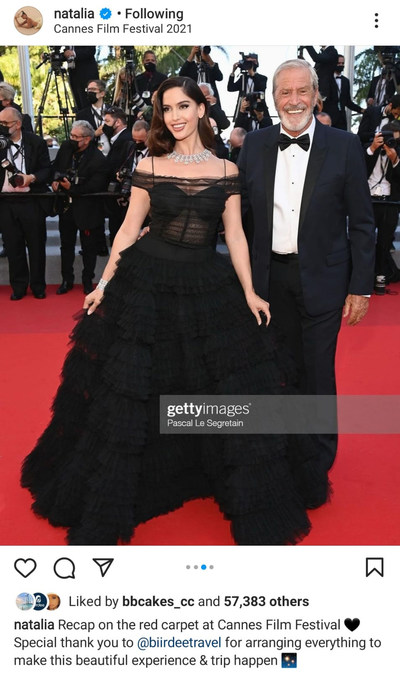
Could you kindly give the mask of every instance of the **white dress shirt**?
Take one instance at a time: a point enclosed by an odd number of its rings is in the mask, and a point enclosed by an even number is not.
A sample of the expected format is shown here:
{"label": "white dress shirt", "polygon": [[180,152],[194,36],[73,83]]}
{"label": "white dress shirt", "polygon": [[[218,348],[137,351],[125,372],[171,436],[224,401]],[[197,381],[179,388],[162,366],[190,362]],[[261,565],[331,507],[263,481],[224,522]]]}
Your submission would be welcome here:
{"label": "white dress shirt", "polygon": [[[298,253],[298,235],[300,211],[306,174],[316,123],[313,115],[311,124],[301,135],[309,134],[310,140],[310,146],[307,152],[298,145],[294,144],[284,150],[278,149],[274,189],[274,197],[272,251],[282,254]],[[294,137],[284,131],[281,125],[281,132],[289,137]]]}

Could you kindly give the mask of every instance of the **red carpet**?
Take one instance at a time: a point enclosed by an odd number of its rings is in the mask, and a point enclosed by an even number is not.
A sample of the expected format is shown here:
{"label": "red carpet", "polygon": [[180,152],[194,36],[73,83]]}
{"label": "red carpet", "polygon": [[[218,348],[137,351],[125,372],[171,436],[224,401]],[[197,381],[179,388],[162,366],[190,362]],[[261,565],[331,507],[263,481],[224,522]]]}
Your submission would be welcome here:
{"label": "red carpet", "polygon": [[[2,286],[0,290],[1,321],[0,328],[0,382],[2,394],[1,438],[0,543],[6,545],[51,545],[64,544],[64,530],[54,529],[30,512],[30,494],[19,487],[19,472],[22,459],[34,445],[50,417],[49,408],[59,380],[59,374],[67,345],[69,332],[74,324],[72,315],[79,311],[84,298],[79,288],[61,297],[55,295],[55,287],[49,287],[46,301],[39,301],[29,296],[18,302],[9,302],[10,288]],[[302,545],[400,545],[400,443],[398,435],[353,436],[340,436],[338,457],[331,474],[335,494],[331,503],[310,513],[313,529]],[[340,394],[400,394],[400,294],[396,296],[373,297],[368,317],[356,328],[343,327],[340,335],[337,364],[338,389]],[[211,500],[196,500],[173,513],[160,517],[138,527],[131,545],[232,545],[229,526]]]}

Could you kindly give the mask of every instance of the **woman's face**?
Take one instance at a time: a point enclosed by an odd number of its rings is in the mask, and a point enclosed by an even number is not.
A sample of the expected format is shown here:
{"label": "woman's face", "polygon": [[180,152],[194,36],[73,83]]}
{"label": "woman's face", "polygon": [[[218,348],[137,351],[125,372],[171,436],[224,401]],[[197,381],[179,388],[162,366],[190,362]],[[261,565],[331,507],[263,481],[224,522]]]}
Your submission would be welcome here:
{"label": "woman's face", "polygon": [[57,608],[58,607],[60,603],[60,599],[58,595],[56,594],[48,594],[48,610],[53,610]]}
{"label": "woman's face", "polygon": [[187,140],[198,133],[198,121],[205,115],[205,106],[202,104],[199,105],[185,93],[182,88],[176,87],[167,90],[164,94],[162,106],[164,123],[177,141]]}

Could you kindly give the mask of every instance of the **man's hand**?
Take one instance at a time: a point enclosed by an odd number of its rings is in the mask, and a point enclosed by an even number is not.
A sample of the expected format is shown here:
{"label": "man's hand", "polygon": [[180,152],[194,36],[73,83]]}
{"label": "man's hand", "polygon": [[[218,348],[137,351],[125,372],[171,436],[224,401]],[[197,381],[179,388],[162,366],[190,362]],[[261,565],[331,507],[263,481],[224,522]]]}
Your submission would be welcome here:
{"label": "man's hand", "polygon": [[346,298],[343,313],[344,318],[348,317],[347,324],[353,326],[359,323],[363,319],[366,314],[368,310],[369,304],[369,298],[361,295],[348,294]]}
{"label": "man's hand", "polygon": [[371,152],[373,153],[378,149],[382,148],[382,147],[384,143],[382,134],[380,132],[375,135],[370,147]]}

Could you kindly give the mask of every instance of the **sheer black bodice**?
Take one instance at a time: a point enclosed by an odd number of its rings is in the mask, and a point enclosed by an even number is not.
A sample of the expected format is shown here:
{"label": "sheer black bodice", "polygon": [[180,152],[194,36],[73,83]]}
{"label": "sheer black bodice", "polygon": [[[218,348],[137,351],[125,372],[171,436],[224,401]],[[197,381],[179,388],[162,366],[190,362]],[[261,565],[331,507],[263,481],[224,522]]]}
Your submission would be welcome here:
{"label": "sheer black bodice", "polygon": [[219,178],[181,178],[166,176],[161,176],[136,170],[133,175],[132,182],[133,186],[145,189],[149,192],[151,204],[151,234],[168,242],[186,247],[207,247],[214,244],[218,223],[225,208],[225,202],[229,196],[240,193],[240,185],[238,176],[227,176]]}

